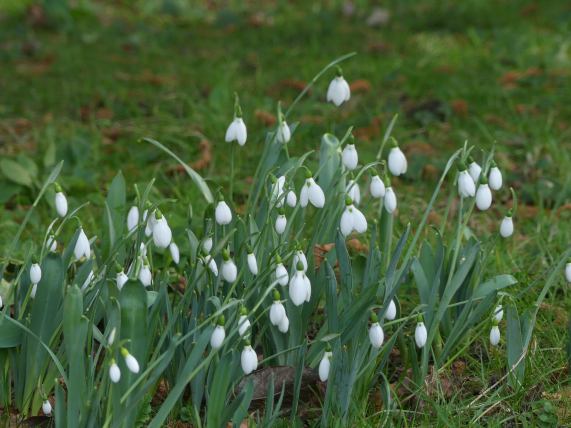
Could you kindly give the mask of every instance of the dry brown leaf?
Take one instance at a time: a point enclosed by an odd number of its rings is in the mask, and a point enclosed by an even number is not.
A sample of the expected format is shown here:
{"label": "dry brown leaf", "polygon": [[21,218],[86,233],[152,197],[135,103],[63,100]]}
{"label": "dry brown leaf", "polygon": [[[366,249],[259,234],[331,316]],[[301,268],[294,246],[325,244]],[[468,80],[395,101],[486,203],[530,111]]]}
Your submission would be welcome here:
{"label": "dry brown leaf", "polygon": [[262,110],[256,110],[255,113],[255,118],[265,126],[271,126],[275,125],[276,121],[276,117],[272,113]]}
{"label": "dry brown leaf", "polygon": [[350,86],[351,92],[352,92],[359,93],[357,92],[367,93],[371,91],[371,84],[368,80],[362,79],[358,79],[352,82],[351,82]]}

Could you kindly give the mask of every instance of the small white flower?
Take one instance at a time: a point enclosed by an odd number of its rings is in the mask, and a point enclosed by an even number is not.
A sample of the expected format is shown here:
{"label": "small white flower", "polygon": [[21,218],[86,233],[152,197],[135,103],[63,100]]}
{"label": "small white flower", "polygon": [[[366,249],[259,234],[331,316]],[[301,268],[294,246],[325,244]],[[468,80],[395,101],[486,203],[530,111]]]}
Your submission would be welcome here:
{"label": "small white flower", "polygon": [[68,206],[66,197],[63,192],[60,191],[55,194],[55,205],[57,214],[61,217],[65,217],[65,214],[66,216],[68,210]]}
{"label": "small white flower", "polygon": [[389,320],[390,321],[395,319],[396,317],[397,312],[396,305],[394,302],[395,301],[391,299],[385,313],[385,319]]}
{"label": "small white flower", "polygon": [[337,75],[330,83],[328,87],[326,99],[327,99],[327,102],[332,102],[335,106],[339,107],[342,103],[348,101],[350,98],[350,88],[347,82],[341,73],[340,69],[337,70]]}
{"label": "small white flower", "polygon": [[229,207],[224,200],[220,200],[217,205],[215,211],[215,217],[217,224],[221,225],[225,225],[229,224],[232,220],[232,215],[231,211]]}
{"label": "small white flower", "polygon": [[[33,283],[35,284],[32,284],[32,289],[30,293],[30,297],[34,300],[37,292],[37,288],[38,284],[37,283]],[[0,296],[0,307],[2,307],[2,300]]]}
{"label": "small white flower", "polygon": [[396,194],[391,186],[387,186],[384,198],[384,206],[387,212],[391,214],[396,210],[397,206],[397,199]]}
{"label": "small white flower", "polygon": [[571,262],[569,262],[566,264],[565,271],[565,277],[567,282],[570,283],[571,283]]}
{"label": "small white flower", "polygon": [[418,321],[415,331],[415,341],[418,348],[421,348],[425,346],[427,339],[427,330],[425,326],[424,322],[420,321],[419,323]]}
{"label": "small white flower", "polygon": [[278,330],[282,333],[286,334],[289,328],[289,320],[287,316],[287,315],[283,317],[281,321],[278,325]]}
{"label": "small white flower", "polygon": [[343,236],[346,237],[351,234],[352,230],[358,233],[364,233],[367,229],[367,221],[365,217],[360,210],[359,210],[353,205],[350,197],[347,197],[346,202],[346,207],[341,217],[340,224],[340,229]]}
{"label": "small white flower", "polygon": [[514,230],[514,226],[512,216],[508,213],[503,219],[500,225],[500,234],[503,238],[507,238],[511,236],[513,234]]}
{"label": "small white flower", "polygon": [[494,320],[498,323],[502,321],[503,317],[503,309],[501,304],[500,304],[498,305],[497,305],[494,311],[494,315],[493,316]]}
{"label": "small white flower", "polygon": [[342,152],[342,163],[347,169],[351,171],[356,169],[358,164],[358,154],[354,144],[347,144],[344,148]]}
{"label": "small white flower", "polygon": [[384,341],[384,333],[382,328],[378,322],[375,322],[370,326],[369,331],[369,339],[372,346],[377,349],[381,347]]}
{"label": "small white flower", "polygon": [[233,261],[230,257],[228,252],[224,250],[223,255],[223,260],[221,269],[222,277],[227,283],[232,283],[236,280],[237,276],[237,267]]}
{"label": "small white flower", "polygon": [[110,380],[114,383],[118,383],[120,380],[121,376],[121,372],[118,366],[115,361],[116,360],[112,360],[111,363],[109,370],[109,374]]}
{"label": "small white flower", "polygon": [[251,326],[251,324],[248,318],[247,313],[244,313],[240,315],[238,322],[239,335],[242,337],[246,334],[248,330]]}
{"label": "small white flower", "polygon": [[269,313],[271,324],[275,326],[279,325],[282,320],[286,315],[286,312],[284,307],[280,300],[280,294],[274,289],[274,302],[271,307]]}
{"label": "small white flower", "polygon": [[307,278],[304,271],[303,272],[301,261],[297,266],[296,271],[290,280],[289,287],[289,292],[292,302],[295,306],[299,306],[306,301],[308,291],[306,281]]}
{"label": "small white flower", "polygon": [[492,201],[492,194],[488,184],[486,182],[482,182],[478,187],[476,194],[476,205],[480,211],[484,211],[490,208]]}
{"label": "small white flower", "polygon": [[482,169],[479,164],[472,159],[470,158],[468,167],[468,171],[470,176],[475,184],[478,184]]}
{"label": "small white flower", "polygon": [[127,227],[129,232],[133,231],[138,225],[139,219],[139,210],[137,206],[132,206],[129,211],[127,217]]}
{"label": "small white flower", "polygon": [[36,284],[40,282],[42,275],[41,266],[37,263],[33,263],[30,268],[29,274],[30,278],[30,281],[34,284]]}
{"label": "small white flower", "polygon": [[326,351],[323,356],[320,362],[318,370],[320,380],[325,383],[328,379],[330,368],[330,359],[332,355],[332,352]]}
{"label": "small white flower", "polygon": [[352,179],[350,179],[346,187],[346,191],[348,196],[350,197],[355,205],[359,205],[361,200],[360,191],[359,185]]}
{"label": "small white flower", "polygon": [[89,258],[91,253],[90,244],[88,239],[82,228],[80,228],[80,232],[74,248],[74,255],[77,260],[81,259],[81,257],[85,256],[85,258]]}
{"label": "small white flower", "polygon": [[138,362],[134,356],[130,354],[126,348],[121,348],[121,353],[124,358],[125,362],[126,365],[129,370],[130,371],[135,374],[139,372],[140,368]]}
{"label": "small white flower", "polygon": [[281,262],[279,262],[276,267],[275,271],[275,275],[276,279],[281,286],[285,286],[288,284],[289,280],[289,276],[287,270]]}
{"label": "small white flower", "polygon": [[288,143],[290,141],[291,137],[291,132],[289,127],[286,121],[282,118],[278,127],[276,137],[278,142],[284,144]]}
{"label": "small white flower", "polygon": [[159,248],[167,248],[171,242],[172,238],[172,232],[165,217],[157,210],[155,213],[156,222],[152,230],[153,241],[155,245]]}
{"label": "small white flower", "polygon": [[149,265],[145,262],[141,268],[139,272],[138,278],[140,282],[145,286],[143,287],[149,287],[152,283],[152,274]]}
{"label": "small white flower", "polygon": [[301,249],[297,249],[294,254],[293,257],[292,264],[292,268],[295,269],[298,265],[299,262],[301,262],[303,269],[304,272],[307,272],[308,266],[307,260],[305,255]]}
{"label": "small white flower", "polygon": [[90,284],[93,280],[95,276],[93,270],[91,270],[88,275],[81,287],[81,291],[84,291]]}
{"label": "small white flower", "polygon": [[281,208],[284,204],[284,196],[285,176],[281,176],[276,179],[272,176],[272,180],[275,180],[272,185],[271,194],[271,203],[274,204],[277,208]]}
{"label": "small white flower", "polygon": [[305,208],[309,201],[315,208],[323,208],[325,201],[325,196],[323,191],[319,185],[315,182],[312,176],[308,173],[309,177],[307,177],[305,183],[302,187],[300,194],[300,205]]}
{"label": "small white flower", "polygon": [[275,224],[275,229],[276,233],[280,235],[283,234],[286,228],[287,224],[287,219],[284,214],[279,214],[276,219]]}
{"label": "small white flower", "polygon": [[242,117],[235,117],[228,127],[225,136],[225,142],[237,141],[240,146],[244,146],[246,142],[247,138],[247,129]]}
{"label": "small white flower", "polygon": [[210,253],[211,250],[213,245],[213,241],[211,237],[205,237],[202,244],[202,248],[206,254]]}
{"label": "small white flower", "polygon": [[243,371],[245,375],[248,375],[254,371],[257,367],[258,363],[257,356],[255,352],[248,343],[243,349],[241,355],[241,366]]}
{"label": "small white flower", "polygon": [[220,316],[218,323],[211,335],[210,344],[213,349],[217,349],[221,348],[226,335],[224,325],[224,317]]}
{"label": "small white flower", "polygon": [[296,206],[297,202],[297,197],[294,191],[293,190],[289,190],[286,196],[286,202],[288,206],[293,208]]}
{"label": "small white flower", "polygon": [[469,197],[473,197],[476,191],[474,182],[472,178],[466,169],[464,164],[460,163],[459,167],[458,186],[459,195],[464,198]]}
{"label": "small white flower", "polygon": [[490,338],[490,343],[492,346],[496,346],[499,344],[501,335],[500,334],[499,326],[495,325],[491,328],[489,340]]}
{"label": "small white flower", "polygon": [[495,191],[496,191],[502,188],[503,182],[502,174],[498,167],[492,161],[492,163],[488,178],[490,188]]}
{"label": "small white flower", "polygon": [[124,284],[128,281],[128,276],[123,272],[125,271],[121,270],[116,274],[116,285],[119,291],[123,288]]}
{"label": "small white flower", "polygon": [[214,276],[218,276],[218,268],[215,260],[210,255],[206,255],[205,257],[204,255],[203,261],[204,265],[208,267],[214,275]]}
{"label": "small white flower", "polygon": [[376,198],[380,198],[385,196],[386,189],[384,184],[380,177],[377,175],[373,175],[371,178],[370,186],[369,190],[372,197]]}
{"label": "small white flower", "polygon": [[148,237],[152,235],[154,226],[156,225],[157,219],[155,214],[156,214],[155,210],[148,215],[148,210],[145,210],[143,217],[144,217],[144,221],[146,221],[145,231],[145,235]]}
{"label": "small white flower", "polygon": [[393,146],[390,151],[388,157],[388,167],[391,173],[395,176],[399,176],[407,172],[408,165],[406,157],[402,151],[398,146],[395,140],[393,140]]}
{"label": "small white flower", "polygon": [[50,235],[47,240],[46,244],[46,248],[47,248],[52,252],[56,252],[57,250],[57,242],[54,235]]}
{"label": "small white flower", "polygon": [[178,265],[180,261],[180,253],[179,249],[177,245],[174,241],[172,241],[169,246],[169,249],[173,262]]}
{"label": "small white flower", "polygon": [[51,415],[52,410],[52,406],[49,400],[45,400],[42,404],[42,412],[47,416]]}
{"label": "small white flower", "polygon": [[248,267],[252,275],[258,275],[258,267],[256,258],[254,254],[250,252],[247,256],[247,261]]}
{"label": "small white flower", "polygon": [[109,335],[107,340],[108,346],[112,346],[115,340],[116,333],[116,329],[117,328],[113,327]]}

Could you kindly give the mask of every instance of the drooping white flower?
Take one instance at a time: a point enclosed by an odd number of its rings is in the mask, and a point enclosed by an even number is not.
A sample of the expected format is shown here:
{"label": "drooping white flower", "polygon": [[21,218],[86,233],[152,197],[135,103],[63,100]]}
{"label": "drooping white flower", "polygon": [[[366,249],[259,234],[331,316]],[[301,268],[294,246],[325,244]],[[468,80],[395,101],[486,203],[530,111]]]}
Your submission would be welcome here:
{"label": "drooping white flower", "polygon": [[276,290],[274,290],[274,301],[270,308],[269,315],[271,324],[275,326],[279,325],[282,320],[286,315],[285,309],[280,299],[280,293]]}
{"label": "drooping white flower", "polygon": [[255,253],[250,252],[247,256],[247,261],[248,267],[252,275],[258,275],[258,267],[256,258],[254,254]]}
{"label": "drooping white flower", "polygon": [[145,258],[145,263],[144,261],[143,265],[139,271],[138,280],[142,283],[144,287],[148,287],[151,286],[152,282],[152,274],[150,268]]}
{"label": "drooping white flower", "polygon": [[475,184],[472,178],[468,172],[464,163],[460,161],[458,168],[459,172],[458,179],[458,187],[459,195],[463,198],[470,197],[474,197],[476,191]]}
{"label": "drooping white flower", "polygon": [[396,210],[397,206],[397,199],[396,194],[391,186],[390,185],[386,187],[386,189],[384,199],[384,206],[387,212],[391,214]]}
{"label": "drooping white flower", "polygon": [[476,194],[476,205],[480,211],[484,211],[490,208],[492,201],[492,193],[487,182],[486,178],[482,176],[481,183],[478,187]]}
{"label": "drooping white flower", "polygon": [[276,178],[272,176],[273,182],[271,192],[271,203],[274,204],[277,208],[281,208],[284,204],[284,196],[285,176],[281,176],[276,179]]}
{"label": "drooping white flower", "polygon": [[[38,284],[37,283],[33,283],[35,284],[32,284],[32,288],[30,293],[30,297],[34,300],[37,292],[37,288]],[[2,300],[0,296],[0,307],[2,307]]]}
{"label": "drooping white flower", "polygon": [[232,283],[236,280],[237,276],[237,268],[234,262],[231,258],[227,250],[223,250],[223,260],[221,270],[222,277],[227,283]]}
{"label": "drooping white flower", "polygon": [[75,259],[79,260],[82,257],[89,258],[91,253],[90,244],[88,239],[85,233],[81,227],[80,232],[74,248],[74,253]]}
{"label": "drooping white flower", "polygon": [[211,250],[213,245],[213,242],[212,237],[208,236],[209,237],[205,237],[202,244],[202,248],[204,252],[208,254]]}
{"label": "drooping white flower", "polygon": [[218,320],[216,326],[213,331],[211,335],[210,344],[213,349],[217,349],[221,348],[226,335],[224,326],[225,322],[225,319],[223,315],[221,315]]}
{"label": "drooping white flower", "polygon": [[116,335],[116,331],[117,331],[115,327],[114,326],[109,334],[107,340],[108,346],[112,346],[115,340]]}
{"label": "drooping white flower", "polygon": [[383,330],[378,321],[377,315],[373,313],[371,315],[371,321],[372,323],[369,329],[369,339],[372,346],[377,349],[381,347],[384,341],[384,334]]}
{"label": "drooping white flower", "polygon": [[84,291],[91,283],[94,279],[95,276],[93,270],[90,270],[90,271],[84,282],[81,287],[81,291]]}
{"label": "drooping white flower", "polygon": [[490,343],[492,346],[496,346],[499,344],[501,336],[500,333],[499,327],[495,324],[491,329],[489,339],[490,339]]}
{"label": "drooping white flower", "polygon": [[55,203],[56,211],[59,216],[63,218],[67,214],[68,208],[67,200],[66,197],[63,192],[60,191],[55,194]]}
{"label": "drooping white flower", "polygon": [[242,117],[235,117],[228,127],[225,136],[225,141],[228,142],[237,141],[240,146],[244,146],[246,142],[247,138],[247,129]]}
{"label": "drooping white flower", "polygon": [[286,121],[282,118],[276,132],[276,137],[278,142],[284,144],[288,143],[290,141],[291,137],[291,132],[289,127]]}
{"label": "drooping white flower", "polygon": [[286,314],[286,316],[283,317],[281,321],[278,325],[278,330],[282,333],[287,333],[289,328],[289,319]]}
{"label": "drooping white flower", "polygon": [[503,219],[500,225],[500,234],[503,238],[507,238],[511,236],[513,234],[514,230],[513,218],[512,217],[511,212],[508,212],[508,213]]}
{"label": "drooping white flower", "polygon": [[328,87],[326,99],[327,99],[327,102],[331,102],[338,107],[344,102],[349,101],[351,92],[350,88],[347,82],[344,78],[340,67],[338,67],[336,77],[333,78]]}
{"label": "drooping white flower", "polygon": [[54,235],[50,235],[47,240],[46,243],[46,248],[47,248],[52,252],[56,252],[57,250],[57,245],[58,245]]}
{"label": "drooping white flower", "polygon": [[180,261],[180,251],[177,245],[174,241],[172,241],[169,246],[169,249],[173,262],[178,265]]}
{"label": "drooping white flower", "polygon": [[242,338],[246,333],[251,326],[250,320],[249,322],[247,311],[245,307],[240,308],[240,316],[238,322],[238,326],[239,334]]}
{"label": "drooping white flower", "polygon": [[281,286],[285,286],[288,284],[289,280],[289,276],[287,270],[281,262],[281,257],[277,263],[277,265],[275,271],[275,276],[277,281]]}
{"label": "drooping white flower", "polygon": [[497,166],[494,161],[492,161],[491,166],[488,177],[489,185],[492,190],[496,191],[500,189],[502,189],[501,188],[503,184],[503,179],[502,174],[500,170]]}
{"label": "drooping white flower", "polygon": [[342,152],[342,163],[347,169],[351,171],[356,169],[358,164],[358,154],[355,147],[354,143],[348,143],[344,148]]}
{"label": "drooping white flower", "polygon": [[473,158],[469,157],[469,160],[468,171],[475,185],[479,182],[479,181],[482,170],[480,166]]}
{"label": "drooping white flower", "polygon": [[318,370],[320,380],[325,383],[328,379],[330,368],[330,359],[332,356],[332,352],[330,351],[325,351],[323,356],[320,362]]}
{"label": "drooping white flower", "polygon": [[571,262],[569,262],[566,264],[565,271],[565,277],[567,282],[570,283],[571,283]]}
{"label": "drooping white flower", "polygon": [[257,368],[258,362],[256,353],[250,345],[248,341],[242,350],[241,357],[241,366],[243,371],[246,376],[253,372]]}
{"label": "drooping white flower", "polygon": [[36,284],[40,282],[42,275],[41,266],[37,263],[33,263],[30,268],[29,274],[31,283]]}
{"label": "drooping white flower", "polygon": [[315,208],[323,208],[325,201],[325,196],[323,191],[319,185],[315,181],[310,172],[308,171],[306,175],[306,180],[300,192],[300,205],[305,208],[309,201]]}
{"label": "drooping white flower", "polygon": [[346,207],[341,217],[340,224],[340,229],[343,236],[346,237],[351,234],[352,230],[358,233],[364,233],[367,229],[367,221],[365,217],[360,210],[357,209],[353,204],[353,202],[349,196],[345,200]]}
{"label": "drooping white flower", "polygon": [[346,192],[349,197],[350,197],[355,205],[359,205],[361,200],[360,189],[358,184],[355,180],[351,179],[350,179],[346,187]]}
{"label": "drooping white flower", "polygon": [[155,245],[159,248],[167,248],[171,242],[172,238],[172,232],[165,217],[164,217],[159,210],[156,210],[154,215],[156,221],[152,229],[153,241]]}
{"label": "drooping white flower", "polygon": [[371,196],[375,198],[380,198],[385,196],[386,189],[384,184],[380,177],[375,173],[371,178],[370,186],[369,188]]}
{"label": "drooping white flower", "polygon": [[139,210],[137,206],[132,206],[129,211],[127,217],[127,227],[129,232],[133,231],[138,225],[139,219]]}
{"label": "drooping white flower", "polygon": [[293,208],[296,206],[297,202],[297,198],[296,194],[293,190],[289,190],[286,196],[286,202],[288,206]]}
{"label": "drooping white flower", "polygon": [[43,401],[42,406],[42,412],[43,412],[45,416],[47,416],[51,415],[52,411],[52,406],[49,400],[48,401],[47,399]]}
{"label": "drooping white flower", "polygon": [[121,372],[117,364],[113,358],[109,369],[109,374],[110,380],[114,383],[118,383],[120,380],[121,376]]}
{"label": "drooping white flower", "polygon": [[127,349],[123,347],[122,349],[121,347],[121,353],[125,361],[126,366],[129,370],[130,371],[135,374],[139,372],[140,369],[139,364],[137,360],[134,356],[129,353]]}
{"label": "drooping white flower", "polygon": [[415,331],[415,341],[418,348],[421,348],[425,346],[427,339],[427,330],[423,321],[419,321],[417,324]]}
{"label": "drooping white flower", "polygon": [[289,292],[292,302],[295,306],[299,306],[306,301],[308,291],[307,288],[306,280],[308,280],[303,269],[303,266],[301,262],[298,262],[296,266],[296,271],[290,280],[289,287]]}
{"label": "drooping white flower", "polygon": [[391,299],[385,313],[385,319],[389,320],[390,321],[395,319],[396,318],[397,310],[396,305],[393,299]]}
{"label": "drooping white flower", "polygon": [[307,272],[308,266],[307,259],[305,255],[302,250],[299,247],[294,253],[292,260],[292,268],[295,269],[299,265],[297,264],[301,262],[303,269],[304,272]]}
{"label": "drooping white flower", "polygon": [[116,285],[119,291],[123,288],[124,284],[129,280],[128,276],[124,273],[123,269],[120,269],[116,274]]}
{"label": "drooping white flower", "polygon": [[152,235],[154,226],[156,225],[157,219],[156,215],[155,214],[155,210],[149,213],[150,212],[146,209],[143,215],[146,226],[145,227],[145,235],[148,237]]}
{"label": "drooping white flower", "polygon": [[406,157],[396,142],[393,138],[392,143],[392,147],[389,152],[388,159],[388,167],[391,173],[395,176],[399,176],[407,172],[408,165]]}
{"label": "drooping white flower", "polygon": [[214,275],[214,276],[218,276],[218,268],[215,260],[211,257],[212,256],[208,254],[204,256],[203,260],[202,260],[205,266],[207,266]]}
{"label": "drooping white flower", "polygon": [[217,224],[222,225],[228,225],[232,220],[232,215],[231,211],[229,207],[224,200],[220,200],[217,205],[215,211],[215,217]]}
{"label": "drooping white flower", "polygon": [[497,323],[501,322],[503,318],[503,308],[501,304],[498,304],[495,309],[494,311],[493,318]]}
{"label": "drooping white flower", "polygon": [[286,228],[287,224],[287,219],[283,213],[283,210],[277,217],[275,223],[275,229],[276,233],[280,235],[283,234]]}

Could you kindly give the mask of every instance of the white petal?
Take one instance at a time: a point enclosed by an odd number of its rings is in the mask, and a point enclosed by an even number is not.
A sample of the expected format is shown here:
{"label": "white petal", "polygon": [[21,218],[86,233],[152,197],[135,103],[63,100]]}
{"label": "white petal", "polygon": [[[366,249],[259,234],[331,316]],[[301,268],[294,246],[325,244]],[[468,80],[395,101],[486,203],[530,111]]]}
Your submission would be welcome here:
{"label": "white petal", "polygon": [[137,206],[132,206],[129,211],[128,213],[127,220],[128,231],[130,232],[136,228],[138,224],[139,220],[139,210]]}
{"label": "white petal", "polygon": [[478,188],[476,195],[476,204],[479,210],[483,211],[489,209],[492,203],[492,194],[488,184],[481,184]]}
{"label": "white petal", "polygon": [[513,234],[514,230],[514,226],[512,217],[505,216],[503,219],[500,226],[500,234],[503,238],[507,238],[511,236]]}
{"label": "white petal", "polygon": [[297,197],[294,191],[290,190],[287,194],[286,198],[286,202],[288,206],[292,207],[292,208],[296,206],[297,202]]}
{"label": "white petal", "polygon": [[358,233],[362,233],[366,232],[367,228],[367,221],[365,217],[362,213],[361,211],[354,207],[353,210],[353,226],[356,232]]}
{"label": "white petal", "polygon": [[385,319],[390,320],[388,321],[393,320],[395,319],[397,310],[396,309],[396,304],[395,306],[394,300],[391,300],[388,305],[387,310],[385,313]]}
{"label": "white petal", "polygon": [[275,273],[276,279],[281,286],[285,286],[288,284],[289,280],[289,276],[286,268],[281,263],[277,265]]}
{"label": "white petal", "polygon": [[247,316],[245,315],[241,315],[238,322],[239,330],[239,334],[242,338],[246,333],[249,328],[250,328],[251,324]]}
{"label": "white petal", "polygon": [[325,196],[323,191],[319,185],[311,178],[311,184],[308,190],[308,196],[310,201],[314,207],[319,208],[323,208],[325,201]]}
{"label": "white petal", "polygon": [[501,188],[503,184],[503,180],[501,172],[498,167],[492,167],[490,170],[488,181],[489,181],[489,185],[491,189],[496,191],[500,189]]}
{"label": "white petal", "polygon": [[289,320],[287,316],[284,316],[278,326],[278,330],[282,333],[286,334],[289,328]]}
{"label": "white petal", "polygon": [[497,305],[494,311],[494,313],[493,317],[498,323],[502,321],[503,317],[503,309],[501,304],[499,305]]}
{"label": "white petal", "polygon": [[225,137],[225,141],[228,142],[234,141],[236,138],[236,126],[235,121],[232,121],[229,125],[226,131]]}
{"label": "white petal", "polygon": [[498,326],[493,326],[490,332],[490,343],[492,346],[496,346],[499,344],[500,340],[500,331]]}
{"label": "white petal", "polygon": [[396,195],[392,187],[387,187],[386,190],[384,200],[384,205],[387,212],[392,213],[396,210],[397,206],[397,200]]}
{"label": "white petal", "polygon": [[217,325],[213,331],[211,335],[210,344],[213,349],[218,349],[223,346],[222,345],[225,338],[225,331],[224,326],[218,325]]}
{"label": "white petal", "polygon": [[289,142],[291,138],[291,132],[289,127],[285,121],[283,121],[279,126],[277,132],[277,141],[284,144]]}
{"label": "white petal", "polygon": [[229,261],[224,261],[222,264],[222,275],[223,279],[227,282],[232,283],[236,280],[237,276],[237,268],[233,261],[231,260],[227,260]]}
{"label": "white petal", "polygon": [[204,252],[208,254],[211,250],[213,245],[213,241],[211,237],[208,237],[204,239],[202,244],[202,248],[204,251]]}
{"label": "white petal", "polygon": [[309,187],[307,184],[307,179],[306,182],[302,187],[301,191],[300,192],[300,203],[301,207],[305,208],[308,204],[309,198]]}
{"label": "white petal", "polygon": [[126,282],[128,281],[128,277],[123,271],[116,273],[116,285],[119,291],[120,290],[121,290]]}
{"label": "white petal", "polygon": [[370,192],[372,197],[377,198],[384,197],[385,195],[385,186],[383,182],[378,175],[372,177],[370,185]]}
{"label": "white petal", "polygon": [[328,379],[330,368],[330,362],[328,357],[324,356],[320,362],[318,371],[320,380],[325,383]]}
{"label": "white petal", "polygon": [[57,212],[60,217],[64,217],[67,213],[68,207],[67,200],[65,196],[62,192],[58,192],[55,196],[55,202],[56,210]]}
{"label": "white petal", "polygon": [[345,146],[342,152],[342,161],[344,166],[349,170],[353,170],[357,168],[358,162],[358,154],[353,144],[349,144]]}
{"label": "white petal", "polygon": [[479,178],[482,170],[480,166],[475,162],[471,162],[468,167],[468,171],[470,176],[475,184],[479,182]]}
{"label": "white petal", "polygon": [[307,272],[308,266],[307,260],[305,254],[300,250],[299,250],[294,253],[292,266],[294,273],[297,269],[297,266],[298,262],[301,262],[303,267],[303,272]]}
{"label": "white petal", "polygon": [[226,225],[230,223],[232,219],[232,215],[231,211],[229,207],[225,201],[220,201],[217,205],[215,211],[215,216],[216,222],[220,225]]}
{"label": "white petal", "polygon": [[272,204],[279,208],[283,206],[284,202],[284,197],[283,197],[285,181],[285,176],[280,176],[272,186],[271,194],[272,196]]}
{"label": "white petal", "polygon": [[247,131],[246,126],[242,118],[236,118],[234,121],[236,125],[235,126],[236,128],[235,133],[235,137],[237,141],[240,146],[244,146],[247,140]]}
{"label": "white petal", "polygon": [[311,298],[311,283],[308,277],[304,274],[303,275],[303,279],[305,287],[306,292],[305,299],[306,302],[309,302]]}
{"label": "white petal", "polygon": [[289,288],[289,292],[292,303],[296,306],[302,305],[307,296],[307,292],[302,272],[296,272],[290,281]]}
{"label": "white petal", "polygon": [[42,275],[41,266],[37,263],[33,263],[30,268],[30,273],[29,271],[30,279],[31,283],[36,284],[40,282]]}
{"label": "white petal", "polygon": [[467,171],[461,171],[459,175],[458,182],[458,187],[460,196],[465,198],[468,197],[473,197],[475,194],[475,185],[473,179]]}
{"label": "white petal", "polygon": [[349,180],[349,181],[346,187],[346,191],[348,195],[352,200],[354,205],[358,205],[360,202],[360,189],[358,184],[353,180]]}
{"label": "white petal", "polygon": [[286,315],[285,309],[282,303],[278,301],[272,304],[269,315],[271,323],[275,326],[277,326],[282,320]]}
{"label": "white petal", "polygon": [[415,341],[418,348],[421,348],[425,346],[427,338],[427,331],[425,326],[423,322],[421,322],[417,324],[415,331]]}
{"label": "white petal", "polygon": [[275,225],[275,229],[278,234],[283,234],[286,228],[287,224],[287,220],[285,216],[286,215],[279,215],[276,219]]}
{"label": "white petal", "polygon": [[44,414],[44,415],[48,416],[50,415],[52,411],[52,407],[51,404],[49,400],[45,400],[42,404],[42,411]]}
{"label": "white petal", "polygon": [[379,323],[375,323],[373,324],[372,324],[369,330],[369,336],[370,342],[373,347],[377,349],[381,347],[384,341],[384,333],[381,326],[380,327]]}
{"label": "white petal", "polygon": [[121,375],[120,369],[116,363],[113,363],[110,367],[109,371],[109,375],[110,379],[113,383],[117,383],[120,381]]}
{"label": "white petal", "polygon": [[389,151],[388,162],[388,166],[391,173],[396,176],[400,176],[401,174],[405,174],[407,170],[407,162],[406,158],[404,154],[399,147],[394,147]]}
{"label": "white petal", "polygon": [[258,274],[258,270],[257,261],[255,255],[252,253],[251,253],[247,255],[247,261],[249,269],[253,276]]}
{"label": "white petal", "polygon": [[171,256],[174,262],[178,265],[180,261],[180,252],[178,247],[174,241],[169,245],[169,251],[170,249]]}
{"label": "white petal", "polygon": [[138,373],[140,369],[138,362],[135,357],[130,354],[129,354],[125,356],[125,362],[127,366],[128,369],[133,373]]}
{"label": "white petal", "polygon": [[567,263],[565,269],[565,277],[567,282],[570,283],[571,283],[571,262],[569,263]]}
{"label": "white petal", "polygon": [[152,274],[148,265],[144,265],[140,270],[139,272],[139,276],[138,277],[140,282],[146,287],[150,286],[152,283]]}
{"label": "white petal", "polygon": [[341,217],[340,224],[340,229],[343,236],[346,237],[351,234],[351,233],[353,229],[353,223],[354,219],[352,214],[349,210],[349,208],[346,208],[343,213]]}
{"label": "white petal", "polygon": [[156,223],[152,229],[153,241],[155,245],[159,248],[167,248],[171,242],[172,238],[172,232],[167,222],[165,217],[161,217]]}

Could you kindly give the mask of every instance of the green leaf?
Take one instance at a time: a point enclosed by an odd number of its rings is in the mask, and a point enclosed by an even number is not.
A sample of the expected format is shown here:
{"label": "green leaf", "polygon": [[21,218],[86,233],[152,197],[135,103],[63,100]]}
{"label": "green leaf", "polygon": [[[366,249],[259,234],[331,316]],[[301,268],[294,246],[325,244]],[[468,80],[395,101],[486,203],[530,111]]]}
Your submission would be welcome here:
{"label": "green leaf", "polygon": [[511,275],[503,274],[505,275],[498,275],[487,281],[481,284],[474,292],[473,297],[475,299],[483,298],[492,293],[517,283],[517,280]]}
{"label": "green leaf", "polygon": [[18,184],[29,187],[32,187],[33,183],[33,176],[29,170],[19,163],[13,160],[5,158],[0,161],[0,169],[6,178]]}
{"label": "green leaf", "polygon": [[519,388],[522,384],[525,368],[525,357],[523,357],[524,349],[522,337],[521,325],[516,306],[510,304],[507,308],[507,327],[506,331],[508,371],[511,372],[509,379],[510,385],[514,388]]}
{"label": "green leaf", "polygon": [[12,323],[11,323],[3,317],[0,317],[0,349],[8,348],[12,348],[17,346],[21,344],[22,340],[22,334],[21,329]]}
{"label": "green leaf", "polygon": [[120,171],[114,178],[109,188],[105,204],[105,212],[106,214],[104,218],[106,226],[103,242],[103,254],[105,258],[112,252],[113,248],[119,237],[121,237],[125,228],[125,223],[124,218],[126,202],[126,187],[124,177]]}

